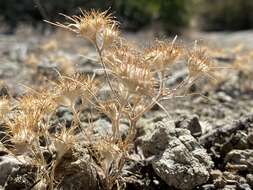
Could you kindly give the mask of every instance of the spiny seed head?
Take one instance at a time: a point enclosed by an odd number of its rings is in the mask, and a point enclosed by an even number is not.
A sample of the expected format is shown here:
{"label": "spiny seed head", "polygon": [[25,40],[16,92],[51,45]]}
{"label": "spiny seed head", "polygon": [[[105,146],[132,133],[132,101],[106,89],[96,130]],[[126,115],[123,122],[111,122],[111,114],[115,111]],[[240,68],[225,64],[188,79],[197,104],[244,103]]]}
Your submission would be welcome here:
{"label": "spiny seed head", "polygon": [[97,33],[96,36],[96,43],[99,49],[102,50],[107,48],[108,47],[109,47],[116,42],[116,41],[119,37],[119,33],[116,27],[116,25],[113,25],[109,28],[110,27],[106,28],[103,29],[102,27]]}
{"label": "spiny seed head", "polygon": [[89,40],[94,44],[97,44],[98,48],[101,50],[108,46],[109,45],[117,38],[119,34],[118,29],[118,24],[111,15],[112,14],[108,14],[108,11],[100,12],[93,10],[89,12],[85,12],[81,11],[83,15],[79,16],[75,16],[69,17],[71,16],[64,15],[67,19],[71,21],[73,23],[62,24],[58,22],[56,23],[50,23],[52,24],[69,30]]}
{"label": "spiny seed head", "polygon": [[133,50],[126,48],[128,47],[124,47],[120,48],[116,48],[112,50],[105,53],[105,62],[107,66],[111,71],[114,76],[119,79],[122,84],[128,89],[130,93],[139,94],[149,94],[150,96],[150,91],[152,91],[154,83],[154,78],[153,74],[148,66],[145,62],[141,55],[136,51],[131,51]]}
{"label": "spiny seed head", "polygon": [[200,48],[189,52],[188,55],[188,59],[187,64],[189,72],[189,76],[192,77],[196,77],[202,74],[204,75],[207,74],[207,75],[211,72],[212,66],[211,60],[209,58],[206,54],[206,51]]}
{"label": "spiny seed head", "polygon": [[102,12],[92,11],[88,13],[82,13],[84,14],[80,17],[79,18],[79,26],[77,25],[78,30],[79,28],[79,32],[82,36],[87,37],[92,40],[95,40],[97,32],[102,28],[112,28],[110,27],[114,26],[114,22],[112,19],[111,15],[106,12]]}
{"label": "spiny seed head", "polygon": [[62,77],[57,85],[56,84],[55,90],[54,99],[58,105],[68,106],[73,106],[73,104],[78,97],[83,99],[84,100],[90,100],[96,93],[99,83],[95,80],[89,77],[90,76],[85,76],[80,74],[76,74],[71,77]]}
{"label": "spiny seed head", "polygon": [[119,166],[121,159],[122,159],[125,152],[125,150],[123,146],[119,143],[115,143],[110,140],[104,139],[100,139],[99,141],[94,144],[95,151],[97,152],[99,158],[100,164],[107,177],[109,175],[116,171],[120,166]]}
{"label": "spiny seed head", "polygon": [[104,114],[112,120],[117,119],[119,115],[120,110],[120,106],[117,101],[113,100],[106,100],[108,101],[103,101],[99,102],[99,104],[97,108],[100,112]]}
{"label": "spiny seed head", "polygon": [[180,56],[181,52],[181,51],[180,47],[173,42],[169,43],[170,42],[165,42],[156,40],[153,46],[145,51],[145,59],[150,65],[153,70],[162,70],[166,69],[169,65],[173,64],[178,57]]}
{"label": "spiny seed head", "polygon": [[[107,61],[108,66],[109,66],[115,62],[118,63],[122,63],[122,62],[134,64],[134,63],[138,57],[141,57],[140,53],[133,47],[127,44],[123,45],[119,46],[121,47],[116,47],[108,51],[106,51],[104,55]],[[137,64],[136,62],[135,64]]]}
{"label": "spiny seed head", "polygon": [[42,120],[46,113],[51,113],[55,109],[55,105],[52,101],[51,96],[46,92],[34,92],[28,95],[25,95],[19,98],[16,112],[7,120],[7,127],[11,136],[11,140],[19,151],[22,151],[26,149],[25,147],[32,144],[34,139],[38,137],[39,131],[39,124]]}
{"label": "spiny seed head", "polygon": [[48,113],[54,110],[55,109],[55,105],[49,92],[45,91],[40,91],[42,92],[36,92],[30,93],[19,98],[18,101],[19,101],[18,108],[28,115],[30,114],[41,113],[41,114]]}
{"label": "spiny seed head", "polygon": [[14,118],[7,121],[7,128],[10,134],[11,138],[11,140],[15,145],[17,149],[22,149],[18,151],[23,151],[27,145],[31,145],[34,139],[36,138],[37,134],[37,126],[34,126],[33,118],[30,118],[26,113],[22,112],[16,114]]}

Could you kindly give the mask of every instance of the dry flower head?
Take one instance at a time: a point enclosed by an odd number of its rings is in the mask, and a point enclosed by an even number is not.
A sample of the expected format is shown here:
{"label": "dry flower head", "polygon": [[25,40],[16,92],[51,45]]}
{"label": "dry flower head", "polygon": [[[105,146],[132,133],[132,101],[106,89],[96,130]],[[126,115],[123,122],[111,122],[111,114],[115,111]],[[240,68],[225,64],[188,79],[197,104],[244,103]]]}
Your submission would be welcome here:
{"label": "dry flower head", "polygon": [[55,90],[54,99],[58,105],[61,105],[69,107],[73,106],[78,97],[81,98],[86,101],[90,101],[91,98],[95,96],[99,83],[98,81],[91,78],[91,77],[78,74],[75,75],[71,77],[62,77],[56,85]]}
{"label": "dry flower head", "polygon": [[137,94],[149,94],[149,95],[153,93],[152,91],[154,84],[154,77],[153,73],[149,67],[145,62],[145,61],[138,51],[135,51],[124,46],[123,46],[119,48],[110,49],[112,50],[106,52],[105,55],[105,63],[108,68],[111,72],[113,76],[114,76],[127,88],[130,93]]}
{"label": "dry flower head", "polygon": [[171,41],[173,42],[168,42],[156,40],[152,47],[145,50],[145,60],[149,63],[152,70],[159,71],[166,70],[170,65],[174,64],[176,60],[181,54],[181,50],[179,46],[175,42],[175,40]]}
{"label": "dry flower head", "polygon": [[205,75],[213,79],[214,79],[212,72],[214,68],[213,64],[211,60],[206,54],[206,50],[204,49],[199,48],[195,48],[191,51],[189,51],[188,56],[187,65],[189,72],[189,78],[194,79],[202,75]]}
{"label": "dry flower head", "polygon": [[75,16],[69,17],[71,16],[63,15],[72,23],[62,24],[58,22],[56,23],[50,23],[63,28],[64,28],[73,32],[89,40],[94,44],[97,44],[100,50],[101,50],[110,45],[119,35],[118,29],[117,26],[118,25],[116,21],[115,22],[113,18],[107,11],[101,12],[100,12],[93,10],[89,12],[85,12],[81,10],[82,15],[80,16]]}

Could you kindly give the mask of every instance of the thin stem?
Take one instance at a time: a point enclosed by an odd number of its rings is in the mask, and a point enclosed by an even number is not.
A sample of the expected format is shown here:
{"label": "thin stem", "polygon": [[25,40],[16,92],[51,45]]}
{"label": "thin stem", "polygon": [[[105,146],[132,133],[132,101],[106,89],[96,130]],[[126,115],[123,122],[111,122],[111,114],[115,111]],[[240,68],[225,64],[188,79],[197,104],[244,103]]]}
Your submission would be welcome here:
{"label": "thin stem", "polygon": [[73,118],[74,124],[76,124],[78,128],[79,128],[81,133],[87,138],[89,138],[88,134],[86,134],[86,133],[82,128],[80,125],[82,124],[82,123],[79,118],[78,113],[76,110],[74,104],[73,106],[72,104],[71,109],[73,113]]}
{"label": "thin stem", "polygon": [[163,92],[163,86],[164,84],[162,79],[160,77],[160,84],[158,93],[156,97],[154,98],[152,98],[152,102],[138,114],[134,117],[134,120],[138,120],[138,118],[139,118],[146,112],[150,109],[157,103]]}
{"label": "thin stem", "polygon": [[133,138],[135,137],[135,133],[136,125],[138,118],[133,118],[135,119],[130,119],[130,126],[128,132],[127,138],[126,139],[128,145],[130,142],[133,142]]}
{"label": "thin stem", "polygon": [[111,82],[109,78],[109,76],[107,72],[107,71],[103,58],[102,53],[97,44],[95,42],[95,46],[99,55],[100,60],[105,74],[107,82],[114,95],[118,102],[119,104],[120,102],[119,98],[116,92],[112,86]]}

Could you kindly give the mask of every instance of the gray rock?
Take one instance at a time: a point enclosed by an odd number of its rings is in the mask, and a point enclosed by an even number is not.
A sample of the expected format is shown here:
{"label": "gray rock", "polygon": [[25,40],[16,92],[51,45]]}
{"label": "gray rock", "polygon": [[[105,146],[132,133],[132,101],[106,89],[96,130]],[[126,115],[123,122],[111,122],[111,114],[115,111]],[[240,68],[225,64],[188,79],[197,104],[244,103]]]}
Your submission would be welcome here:
{"label": "gray rock", "polygon": [[4,187],[5,189],[6,190],[12,190],[27,189],[31,189],[35,183],[36,179],[36,174],[37,170],[35,166],[29,165],[21,165],[16,169],[9,175]]}
{"label": "gray rock", "polygon": [[58,78],[59,76],[57,72],[58,69],[56,64],[54,64],[47,61],[49,60],[44,60],[43,62],[38,64],[37,69],[36,75],[39,75],[47,77],[50,79],[54,79],[54,80]]}
{"label": "gray rock", "polygon": [[239,184],[238,187],[240,190],[252,190],[250,186],[248,186],[250,185],[245,183],[243,184]]}
{"label": "gray rock", "polygon": [[97,69],[101,68],[98,60],[99,59],[96,52],[90,52],[84,57],[80,57],[78,61],[76,62],[80,63],[77,65],[77,71],[81,73],[87,74],[91,74],[96,73],[96,75],[100,75],[103,74],[103,70],[99,71]]}
{"label": "gray rock", "polygon": [[228,153],[225,158],[226,167],[229,168],[240,171],[247,171],[250,173],[252,173],[253,171],[253,149],[247,149],[243,150],[233,150]]}
{"label": "gray rock", "polygon": [[207,121],[199,121],[199,122],[201,126],[202,135],[204,135],[212,131],[213,131],[213,124],[211,122]]}
{"label": "gray rock", "polygon": [[246,176],[247,182],[249,185],[253,187],[253,174],[247,174]]}
{"label": "gray rock", "polygon": [[247,139],[249,144],[252,145],[253,145],[253,131],[251,131],[250,133],[249,131],[248,138]]}
{"label": "gray rock", "polygon": [[25,44],[19,43],[21,44],[16,44],[16,45],[12,47],[9,53],[9,56],[11,60],[18,61],[24,61],[26,58],[27,57],[28,45],[24,43]]}
{"label": "gray rock", "polygon": [[191,133],[192,136],[197,137],[201,136],[202,132],[202,128],[199,122],[199,119],[197,115],[192,115],[194,116],[185,116],[175,122],[175,124],[177,128],[181,128],[188,129]]}
{"label": "gray rock", "polygon": [[9,139],[7,135],[6,136],[7,132],[6,134],[7,130],[4,124],[5,123],[0,122],[0,151],[2,151],[2,147],[4,147],[2,144],[3,142],[8,140]]}
{"label": "gray rock", "polygon": [[6,62],[1,62],[0,67],[0,74],[1,78],[4,78],[13,77],[17,75],[17,73],[20,73],[21,71],[20,64],[19,66],[17,62],[4,61]]}
{"label": "gray rock", "polygon": [[217,92],[223,92],[231,98],[235,98],[239,96],[240,96],[241,92],[240,85],[238,82],[239,80],[239,76],[237,75],[234,75],[230,76],[229,80],[224,83],[223,84],[222,82],[220,87],[218,87]]}
{"label": "gray rock", "polygon": [[210,158],[205,149],[201,147],[193,136],[191,136],[190,131],[186,129],[176,128],[172,125],[165,124],[165,122],[158,122],[148,127],[148,128],[153,128],[153,132],[149,129],[147,133],[139,139],[142,147],[143,151],[145,157],[149,157],[154,156],[154,158],[151,162],[154,170],[158,176],[162,178],[168,185],[173,186],[179,189],[191,189],[206,182],[209,177],[209,171],[213,164]]}
{"label": "gray rock", "polygon": [[69,108],[62,106],[60,106],[57,111],[56,114],[59,119],[60,122],[66,122],[66,126],[68,129],[71,125],[73,118],[73,114],[69,109]]}
{"label": "gray rock", "polygon": [[57,167],[56,170],[56,174],[55,178],[61,181],[59,185],[59,189],[66,190],[82,190],[99,189],[97,184],[99,184],[96,171],[92,164],[92,160],[90,156],[89,155],[87,150],[83,150],[80,155],[74,155],[70,152],[64,155],[63,160]]}
{"label": "gray rock", "polygon": [[[1,143],[3,142],[0,142],[0,160],[1,158],[1,157],[7,155],[9,152],[7,148]],[[1,131],[0,130],[0,132],[1,132]]]}
{"label": "gray rock", "polygon": [[247,140],[247,135],[244,131],[240,130],[239,130],[234,134],[230,134],[231,137],[227,138],[226,142],[223,144],[222,144],[220,152],[225,155],[226,154],[232,150],[235,149],[245,149],[249,148]]}
{"label": "gray rock", "polygon": [[212,130],[208,133],[200,137],[199,141],[202,145],[206,147],[211,145],[216,146],[220,149],[221,149],[223,155],[227,154],[229,152],[234,149],[250,149],[251,146],[249,136],[246,131],[251,129],[252,127],[253,119],[253,115],[251,114],[249,115],[243,116],[242,118],[234,122],[225,123],[220,125],[214,124],[215,126],[214,130]]}
{"label": "gray rock", "polygon": [[215,188],[216,187],[212,184],[206,184],[200,187],[204,190],[214,190]]}
{"label": "gray rock", "polygon": [[[100,119],[96,120],[93,124],[94,125],[93,130],[94,133],[100,136],[104,136],[105,137],[109,135],[112,135],[112,130],[111,123],[108,121],[104,119]],[[123,124],[120,124],[119,131],[120,136],[126,136],[127,134],[128,129],[129,127],[125,124],[121,123]]]}
{"label": "gray rock", "polygon": [[232,100],[232,98],[224,92],[221,91],[217,93],[216,96],[219,101],[223,103],[226,102],[231,102]]}
{"label": "gray rock", "polygon": [[172,87],[170,86],[175,86],[175,84],[177,84],[181,82],[187,75],[188,74],[188,70],[186,69],[180,69],[180,70],[173,72],[172,78],[171,76],[167,81],[166,79],[166,83],[165,81],[166,85]]}
{"label": "gray rock", "polygon": [[[236,187],[238,186],[242,189],[246,189],[250,186],[247,183],[246,179],[243,177],[234,173],[226,171],[223,172],[219,170],[212,170],[210,174],[214,185],[216,188],[217,189],[227,189],[231,187],[232,189],[237,189]],[[232,184],[232,187],[231,186]]]}
{"label": "gray rock", "polygon": [[5,155],[0,157],[0,185],[3,186],[4,186],[5,183],[9,175],[13,172],[18,169],[21,164],[22,166],[22,162],[18,160],[18,159],[13,156],[9,155]]}
{"label": "gray rock", "polygon": [[0,143],[0,189],[3,188],[6,190],[25,189],[30,189],[27,187],[30,187],[34,181],[36,172],[34,167],[28,164],[28,158],[23,156],[14,156],[9,154],[9,151]]}

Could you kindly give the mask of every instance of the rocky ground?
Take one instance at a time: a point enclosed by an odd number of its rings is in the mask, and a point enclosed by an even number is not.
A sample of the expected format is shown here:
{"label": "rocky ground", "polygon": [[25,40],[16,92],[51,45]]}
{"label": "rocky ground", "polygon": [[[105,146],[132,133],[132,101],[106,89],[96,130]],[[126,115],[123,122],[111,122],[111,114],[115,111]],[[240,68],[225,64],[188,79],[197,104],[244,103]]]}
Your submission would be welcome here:
{"label": "rocky ground", "polygon": [[[253,58],[251,49],[253,45],[253,31],[228,34],[220,33],[204,34],[206,33],[191,34],[186,38],[182,38],[186,44],[191,43],[196,39],[202,40],[211,47],[211,56],[217,61],[225,66],[230,66],[239,60],[244,63],[232,69],[217,69],[217,82],[211,83],[203,80],[191,87],[190,92],[195,94],[174,98],[162,103],[170,116],[156,106],[139,121],[138,137],[136,139],[136,144],[144,157],[142,162],[130,163],[126,167],[125,177],[131,178],[124,188],[129,189],[200,189],[208,190],[217,189],[236,189],[249,190],[253,188],[253,88],[252,73]],[[38,89],[49,81],[48,76],[52,79],[58,75],[56,69],[62,73],[71,74],[75,70],[84,73],[91,73],[95,71],[98,75],[101,74],[96,63],[96,52],[84,41],[60,31],[55,33],[47,32],[42,35],[37,31],[21,28],[13,35],[0,35],[0,75],[1,83],[0,96],[9,95],[15,98],[25,93],[28,87]],[[0,185],[6,189],[27,189],[26,185],[30,183],[29,178],[32,169],[23,168],[22,161],[15,159],[0,143]],[[95,185],[85,172],[79,172],[77,167],[78,174],[72,175],[65,182],[65,189],[96,189]],[[180,63],[173,71],[171,79],[166,82],[168,86],[181,80],[186,74],[184,63]],[[136,40],[141,43],[155,37],[152,32],[141,32],[136,34],[124,34],[129,40]],[[62,108],[58,110],[58,120],[72,121],[72,114],[67,110]],[[108,121],[103,119],[96,119],[95,124],[97,132],[101,133],[108,128]],[[87,181],[91,182],[90,187],[86,186]],[[122,126],[122,134],[126,130]],[[1,125],[0,127],[0,140],[1,138]],[[75,183],[75,188],[70,185]]]}

